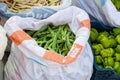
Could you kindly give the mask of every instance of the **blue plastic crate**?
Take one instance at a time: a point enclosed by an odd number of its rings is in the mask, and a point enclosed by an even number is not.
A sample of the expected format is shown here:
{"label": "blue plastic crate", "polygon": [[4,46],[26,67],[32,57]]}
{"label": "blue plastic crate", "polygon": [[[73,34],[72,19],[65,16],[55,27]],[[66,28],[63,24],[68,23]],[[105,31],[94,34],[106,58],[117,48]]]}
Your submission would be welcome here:
{"label": "blue plastic crate", "polygon": [[[102,68],[98,68],[96,61],[95,56],[94,57],[94,67],[93,65],[94,69],[94,70],[91,80],[120,80],[120,74],[116,73],[114,70],[110,69]],[[91,27],[95,28],[99,31],[106,31],[104,30],[108,31],[110,31],[115,27],[106,26],[101,23],[97,21],[91,21]],[[91,45],[90,39],[89,41],[90,45]],[[94,55],[94,51],[93,50],[93,55]]]}

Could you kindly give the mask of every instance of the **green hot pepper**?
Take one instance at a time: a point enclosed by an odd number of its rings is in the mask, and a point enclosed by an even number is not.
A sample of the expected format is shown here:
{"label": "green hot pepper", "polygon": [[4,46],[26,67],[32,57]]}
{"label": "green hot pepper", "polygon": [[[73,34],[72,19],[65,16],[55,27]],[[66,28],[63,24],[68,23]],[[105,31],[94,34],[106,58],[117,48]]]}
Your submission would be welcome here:
{"label": "green hot pepper", "polygon": [[102,64],[103,60],[101,56],[95,56],[97,63],[98,64]]}
{"label": "green hot pepper", "polygon": [[113,69],[116,71],[119,69],[120,65],[120,63],[119,62],[115,62]]}
{"label": "green hot pepper", "polygon": [[116,61],[120,61],[120,53],[115,53],[115,57]]}

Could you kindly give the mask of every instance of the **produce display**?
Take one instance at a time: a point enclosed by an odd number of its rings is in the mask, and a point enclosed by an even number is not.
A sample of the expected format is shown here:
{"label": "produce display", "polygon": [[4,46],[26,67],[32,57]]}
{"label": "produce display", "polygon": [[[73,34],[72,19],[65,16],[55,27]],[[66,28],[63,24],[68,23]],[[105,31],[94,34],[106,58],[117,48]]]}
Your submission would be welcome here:
{"label": "produce display", "polygon": [[110,68],[120,74],[120,28],[113,28],[112,31],[108,31],[110,32],[106,31],[98,32],[98,30],[94,28],[91,28],[90,38],[92,45],[92,49],[93,49],[96,61],[99,68]]}
{"label": "produce display", "polygon": [[117,9],[119,12],[120,10],[120,0],[111,0]]}
{"label": "produce display", "polygon": [[72,32],[67,24],[62,25],[58,26],[54,26],[51,24],[44,26],[39,30],[37,31],[30,30],[26,31],[38,44],[40,46],[48,50],[51,50],[56,52],[62,55],[66,56],[67,54],[70,50],[75,39],[75,36],[73,32],[72,34]]}
{"label": "produce display", "polygon": [[60,5],[61,1],[62,0],[0,0],[0,2],[2,2],[6,3],[10,10],[13,12],[17,13],[25,10],[25,9],[29,9],[34,6],[53,6]]}

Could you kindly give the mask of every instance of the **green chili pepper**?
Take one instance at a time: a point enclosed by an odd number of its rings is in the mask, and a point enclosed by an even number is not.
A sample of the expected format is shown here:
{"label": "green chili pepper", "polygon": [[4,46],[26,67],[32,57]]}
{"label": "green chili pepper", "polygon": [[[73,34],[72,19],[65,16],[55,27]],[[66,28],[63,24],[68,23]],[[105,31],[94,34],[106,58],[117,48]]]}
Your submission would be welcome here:
{"label": "green chili pepper", "polygon": [[115,53],[115,57],[116,61],[120,61],[120,53]]}
{"label": "green chili pepper", "polygon": [[119,62],[115,62],[113,69],[116,71],[119,69],[120,65],[120,63]]}
{"label": "green chili pepper", "polygon": [[98,64],[102,64],[103,60],[101,56],[95,56],[97,63]]}
{"label": "green chili pepper", "polygon": [[120,74],[120,65],[116,72],[119,74]]}
{"label": "green chili pepper", "polygon": [[104,68],[104,66],[102,65],[98,65],[99,68]]}
{"label": "green chili pepper", "polygon": [[101,50],[101,53],[99,53],[103,56],[101,57],[112,57],[114,54],[114,50],[112,48],[109,48]]}
{"label": "green chili pepper", "polygon": [[108,57],[107,62],[108,60],[108,66],[109,66],[113,67],[114,65],[114,59],[112,57]]}
{"label": "green chili pepper", "polygon": [[105,66],[105,68],[114,69],[110,66]]}

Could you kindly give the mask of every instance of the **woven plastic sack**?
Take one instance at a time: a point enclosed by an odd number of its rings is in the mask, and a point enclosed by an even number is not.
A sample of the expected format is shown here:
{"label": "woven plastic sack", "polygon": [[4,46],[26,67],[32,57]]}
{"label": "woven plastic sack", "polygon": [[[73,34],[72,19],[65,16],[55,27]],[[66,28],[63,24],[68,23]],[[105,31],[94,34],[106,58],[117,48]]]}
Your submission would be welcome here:
{"label": "woven plastic sack", "polygon": [[[0,13],[0,25],[3,26],[4,26],[5,22],[9,19],[7,18]],[[6,46],[5,52],[10,52],[11,46],[11,40],[8,39],[7,44],[7,48]]]}
{"label": "woven plastic sack", "polygon": [[0,59],[0,80],[3,80],[3,74],[4,66],[2,61]]}
{"label": "woven plastic sack", "polygon": [[7,44],[7,40],[6,33],[2,26],[0,24],[0,59],[1,61],[4,55]]}
{"label": "woven plastic sack", "polygon": [[74,5],[75,5],[83,9],[87,12],[93,17],[91,18],[96,18],[94,19],[98,20],[104,24],[109,26],[120,27],[120,12],[118,11],[117,10],[114,5],[111,1],[112,0],[73,0]]}
{"label": "woven plastic sack", "polygon": [[72,0],[61,0],[61,5],[57,6],[41,6],[43,7],[39,6],[34,6],[30,9],[17,13],[11,12],[8,7],[5,3],[0,3],[0,13],[4,15],[4,16],[10,18],[8,17],[14,16],[29,17],[33,17],[39,19],[43,19],[48,17],[53,14],[57,11],[61,10],[68,7],[72,4]]}
{"label": "woven plastic sack", "polygon": [[[91,48],[88,42],[88,40],[90,33],[90,21],[87,13],[83,10],[72,6],[66,9],[62,10],[61,10],[51,16],[46,19],[41,20],[37,20],[33,18],[23,18],[16,16],[12,17],[6,22],[5,26],[5,30],[6,30],[8,35],[12,41],[13,42],[12,47],[11,53],[7,63],[6,62],[5,69],[5,80],[74,80],[90,80],[91,76],[93,72],[93,57]],[[74,42],[72,47],[67,56],[63,56],[55,52],[50,51],[38,46],[36,41],[23,31],[24,30],[38,30],[45,25],[51,23],[54,25],[70,24],[69,25],[69,26],[72,31],[76,36],[76,40]]]}
{"label": "woven plastic sack", "polygon": [[0,12],[0,25],[4,26],[4,24],[8,18],[4,17]]}

